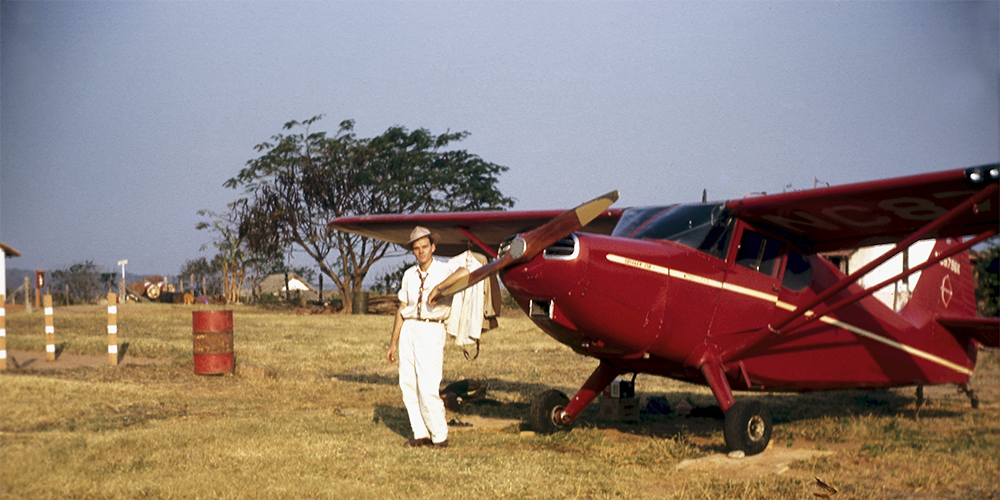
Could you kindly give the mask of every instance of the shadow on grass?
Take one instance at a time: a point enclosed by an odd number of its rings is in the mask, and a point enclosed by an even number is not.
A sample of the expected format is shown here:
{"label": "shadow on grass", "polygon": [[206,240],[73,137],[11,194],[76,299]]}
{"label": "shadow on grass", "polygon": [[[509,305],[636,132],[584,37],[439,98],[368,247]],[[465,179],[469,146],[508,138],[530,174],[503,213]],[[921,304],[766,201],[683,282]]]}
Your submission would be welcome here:
{"label": "shadow on grass", "polygon": [[[487,378],[485,379],[475,379],[479,382],[484,384],[490,390],[513,392],[520,394],[524,399],[529,399],[535,395],[553,387],[539,383],[528,383],[495,378]],[[322,377],[348,382],[370,384],[385,386],[398,386],[398,378],[396,374],[386,375],[374,373],[326,373]],[[440,386],[444,387],[459,380],[443,379]]]}
{"label": "shadow on grass", "polygon": [[412,434],[407,413],[401,402],[399,406],[383,405],[376,405],[373,414],[373,422],[384,425],[390,430],[404,438],[409,439]]}
{"label": "shadow on grass", "polygon": [[[894,390],[881,389],[877,390],[848,390],[801,394],[737,394],[736,399],[760,399],[769,407],[775,427],[832,418],[844,421],[870,417],[899,418],[914,420],[918,418],[952,418],[960,416],[972,409],[964,410],[959,406],[941,407],[930,404],[924,406],[916,417],[915,397]],[[625,422],[602,420],[593,411],[593,406],[576,420],[575,426],[589,426],[601,429],[613,429],[626,433],[666,438],[672,438],[685,435],[712,439],[711,443],[691,443],[705,452],[724,453],[728,451],[723,443],[724,415],[710,395],[699,394],[692,397],[689,392],[664,393],[673,406],[685,399],[696,405],[690,416],[681,416],[676,413],[660,414],[651,414],[645,411],[646,397],[640,397],[640,419],[634,422]]]}
{"label": "shadow on grass", "polygon": [[[900,390],[878,389],[876,390],[848,390],[799,394],[778,394],[759,396],[770,408],[775,424],[812,420],[826,417],[834,418],[878,416],[897,416],[914,419],[916,411],[915,391],[911,396]],[[919,412],[920,417],[956,417],[965,413],[961,406],[942,407],[933,405],[934,399],[930,398]]]}
{"label": "shadow on grass", "polygon": [[120,347],[118,354],[117,362],[120,364],[122,363],[127,352],[130,346],[130,342],[123,342]]}
{"label": "shadow on grass", "polygon": [[[692,436],[711,440],[693,445],[705,452],[726,452],[722,438],[724,417],[711,395],[678,391],[676,392],[639,394],[640,418],[634,422],[613,421],[600,418],[596,399],[576,420],[574,427],[613,429],[625,433],[663,438],[676,438],[680,436]],[[774,424],[778,426],[827,418],[850,419],[875,416],[896,417],[914,419],[916,413],[915,396],[898,390],[848,390],[799,394],[763,393],[737,393],[737,399],[761,399],[771,411]],[[532,398],[552,387],[539,383],[530,383],[494,378],[476,379],[487,386],[487,393],[483,399],[462,404],[457,412],[449,411],[449,418],[456,417],[460,420],[463,415],[495,419],[520,420],[520,430],[531,430],[527,419]],[[400,401],[399,406],[381,405],[376,407],[374,419],[400,436],[408,437],[411,433],[405,409]],[[665,396],[673,408],[684,399],[693,404],[694,410],[690,416],[681,416],[676,413],[654,414],[645,411],[646,403],[651,396]],[[368,373],[328,373],[327,377],[349,382],[387,386],[397,386],[397,376]],[[965,412],[958,406],[943,407],[929,404],[920,409],[919,418],[942,418],[957,417]],[[490,399],[490,390],[519,394],[524,402],[506,402]],[[454,381],[443,380],[442,387]],[[571,389],[566,395],[574,396]]]}
{"label": "shadow on grass", "polygon": [[[525,399],[529,400],[535,395],[549,389],[547,385],[532,383],[524,383],[491,378],[489,379],[476,379],[487,386],[487,394],[484,399],[463,406],[461,413],[496,419],[523,419],[527,417],[529,403],[510,403],[493,400],[489,398],[489,391],[493,390],[518,393]],[[398,386],[398,378],[394,375],[390,376],[370,373],[329,373],[324,376],[346,382],[393,387]],[[451,380],[442,380],[442,388],[455,381]],[[405,420],[405,411],[402,412]]]}

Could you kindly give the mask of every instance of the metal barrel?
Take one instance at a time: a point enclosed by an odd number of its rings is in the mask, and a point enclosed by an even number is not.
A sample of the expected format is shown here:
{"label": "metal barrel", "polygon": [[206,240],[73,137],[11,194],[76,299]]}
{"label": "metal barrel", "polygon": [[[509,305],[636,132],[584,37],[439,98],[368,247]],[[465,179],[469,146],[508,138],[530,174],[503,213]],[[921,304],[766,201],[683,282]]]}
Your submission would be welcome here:
{"label": "metal barrel", "polygon": [[235,367],[235,362],[233,348],[233,319],[231,310],[223,311],[193,311],[193,342],[194,370],[196,374],[209,375],[232,373]]}

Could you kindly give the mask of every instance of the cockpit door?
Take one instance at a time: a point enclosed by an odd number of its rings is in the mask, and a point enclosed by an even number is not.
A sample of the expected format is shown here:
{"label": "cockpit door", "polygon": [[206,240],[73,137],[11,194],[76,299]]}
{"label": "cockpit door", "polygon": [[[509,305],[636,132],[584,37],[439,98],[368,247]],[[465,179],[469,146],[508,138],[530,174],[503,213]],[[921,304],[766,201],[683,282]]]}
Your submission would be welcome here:
{"label": "cockpit door", "polygon": [[741,222],[737,226],[728,254],[725,279],[720,292],[714,321],[710,330],[710,336],[717,337],[755,331],[766,327],[772,319],[781,289],[780,279],[787,247],[783,242],[754,230]]}

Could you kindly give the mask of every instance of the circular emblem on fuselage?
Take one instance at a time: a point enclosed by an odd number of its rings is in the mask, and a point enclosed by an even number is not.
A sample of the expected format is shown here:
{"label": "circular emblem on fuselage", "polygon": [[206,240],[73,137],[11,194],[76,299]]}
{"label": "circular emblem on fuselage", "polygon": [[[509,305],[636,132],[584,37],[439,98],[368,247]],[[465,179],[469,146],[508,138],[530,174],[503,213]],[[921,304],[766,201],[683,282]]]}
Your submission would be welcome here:
{"label": "circular emblem on fuselage", "polygon": [[954,293],[950,280],[950,276],[946,275],[943,279],[941,285],[941,299],[943,303],[946,308],[948,307]]}

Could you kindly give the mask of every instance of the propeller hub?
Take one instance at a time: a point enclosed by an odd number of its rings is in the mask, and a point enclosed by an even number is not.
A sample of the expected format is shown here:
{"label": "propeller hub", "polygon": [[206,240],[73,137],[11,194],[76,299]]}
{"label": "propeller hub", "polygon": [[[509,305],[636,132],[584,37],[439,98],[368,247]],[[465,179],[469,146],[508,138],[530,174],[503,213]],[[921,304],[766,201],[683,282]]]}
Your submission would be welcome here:
{"label": "propeller hub", "polygon": [[512,259],[517,260],[524,256],[527,248],[527,244],[524,238],[519,235],[511,240],[509,247],[508,253]]}

